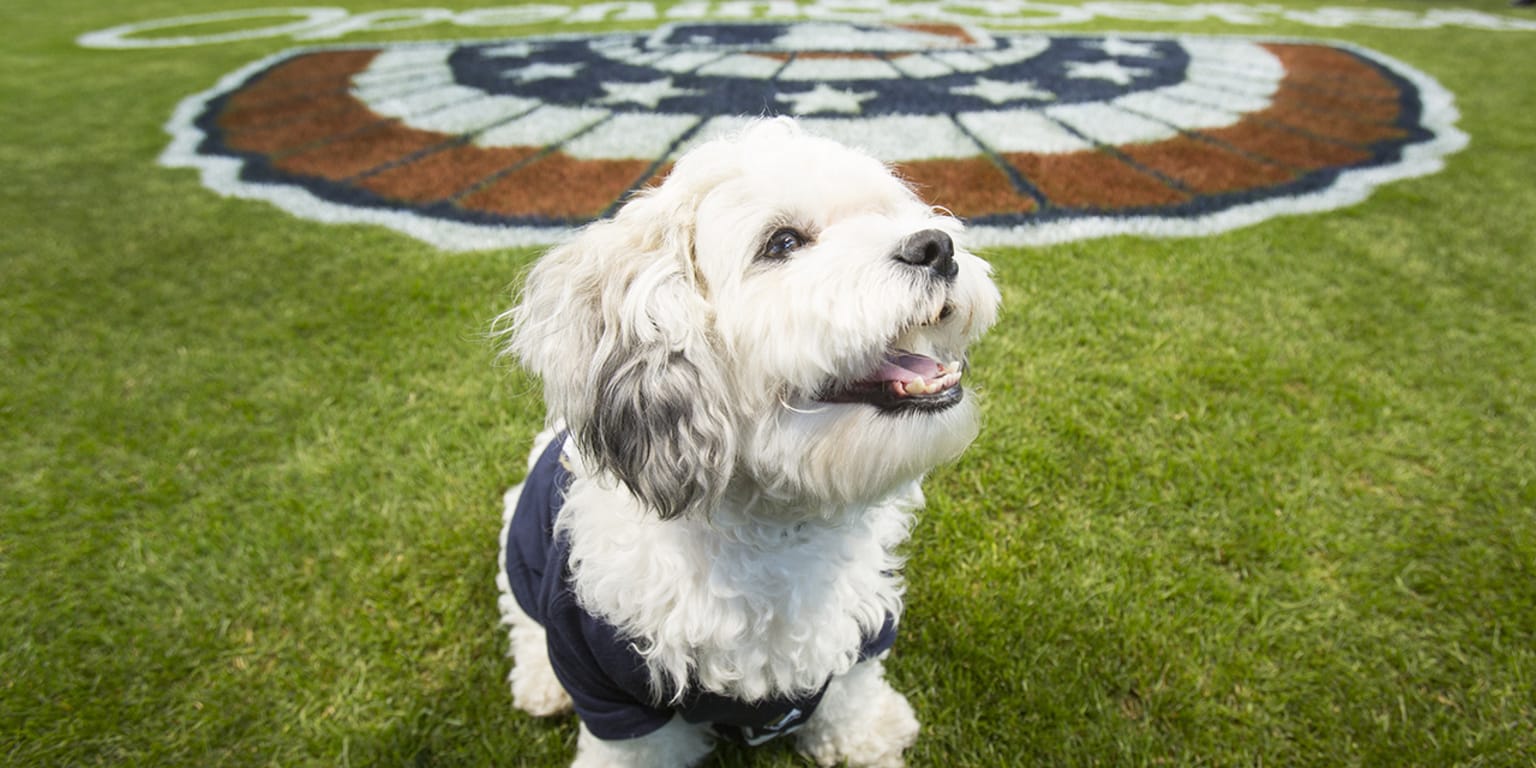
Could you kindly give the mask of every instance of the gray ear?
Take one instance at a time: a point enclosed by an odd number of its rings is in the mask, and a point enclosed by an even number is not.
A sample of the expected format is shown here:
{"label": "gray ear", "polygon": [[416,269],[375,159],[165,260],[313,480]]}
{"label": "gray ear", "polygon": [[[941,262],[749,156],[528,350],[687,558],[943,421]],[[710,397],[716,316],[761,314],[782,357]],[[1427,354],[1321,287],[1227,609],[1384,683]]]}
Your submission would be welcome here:
{"label": "gray ear", "polygon": [[713,506],[724,491],[733,464],[734,444],[727,384],[712,329],[712,312],[698,285],[693,266],[691,205],[670,203],[663,194],[652,194],[628,204],[616,219],[588,226],[575,240],[548,253],[530,270],[518,306],[503,317],[510,341],[506,351],[543,379],[550,419],[564,420],[586,459],[622,482],[640,501],[666,519]]}

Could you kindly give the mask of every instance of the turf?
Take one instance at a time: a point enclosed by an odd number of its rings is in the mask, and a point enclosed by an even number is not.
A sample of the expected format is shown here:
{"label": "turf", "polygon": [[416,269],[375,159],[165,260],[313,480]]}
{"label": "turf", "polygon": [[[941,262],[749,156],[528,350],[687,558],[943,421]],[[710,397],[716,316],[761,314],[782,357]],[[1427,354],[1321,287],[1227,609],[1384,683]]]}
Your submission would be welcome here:
{"label": "turf", "polygon": [[[1007,307],[974,361],[988,424],[971,452],[929,480],[929,506],[909,548],[910,602],[891,673],[926,725],[912,765],[1529,765],[1536,748],[1536,201],[1536,91],[1524,82],[1532,32],[1280,27],[1262,31],[1348,40],[1412,63],[1454,92],[1471,143],[1438,175],[1387,185],[1359,206],[1187,240],[1110,239],[990,252]],[[155,165],[175,103],[237,67],[292,44],[280,39],[161,51],[86,51],[73,37],[118,23],[247,4],[79,1],[0,9],[8,40],[0,54],[0,330],[0,581],[0,754],[7,765],[558,765],[571,753],[574,723],[534,721],[511,710],[492,585],[499,493],[515,480],[541,412],[533,382],[496,365],[484,332],[536,250],[447,254],[383,229],[312,224],[260,203],[215,197],[192,174]],[[788,748],[721,752],[718,765],[800,765]],[[1072,27],[1252,33],[1251,27],[1100,22]],[[367,35],[366,40],[448,37],[460,30],[433,28]]]}

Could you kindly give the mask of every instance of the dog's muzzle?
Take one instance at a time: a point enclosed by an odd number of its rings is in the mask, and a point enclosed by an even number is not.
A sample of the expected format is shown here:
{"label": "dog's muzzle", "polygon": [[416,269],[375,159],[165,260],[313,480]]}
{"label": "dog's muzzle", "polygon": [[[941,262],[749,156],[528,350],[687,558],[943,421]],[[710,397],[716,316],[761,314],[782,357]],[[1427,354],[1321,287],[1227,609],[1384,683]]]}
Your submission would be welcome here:
{"label": "dog's muzzle", "polygon": [[[964,396],[961,380],[965,369],[964,360],[943,358],[902,349],[906,342],[896,341],[885,351],[879,364],[874,370],[856,381],[833,383],[814,398],[824,403],[867,404],[886,412],[930,413],[945,410],[961,402]],[[926,276],[946,284],[952,283],[959,270],[953,241],[949,235],[937,229],[918,231],[904,238],[896,248],[892,257],[895,261],[923,271]],[[954,307],[946,301],[940,310],[921,325],[940,324],[953,313]]]}

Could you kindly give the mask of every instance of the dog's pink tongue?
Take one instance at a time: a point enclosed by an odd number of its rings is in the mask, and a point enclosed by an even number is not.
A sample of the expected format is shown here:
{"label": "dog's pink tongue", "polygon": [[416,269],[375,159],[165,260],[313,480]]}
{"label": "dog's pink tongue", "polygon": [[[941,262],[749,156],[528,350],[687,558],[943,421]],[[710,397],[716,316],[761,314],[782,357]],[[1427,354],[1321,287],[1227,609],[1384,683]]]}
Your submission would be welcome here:
{"label": "dog's pink tongue", "polygon": [[931,380],[940,376],[945,372],[942,365],[933,358],[899,350],[890,354],[882,363],[876,375],[880,381],[893,381],[910,382],[918,379]]}

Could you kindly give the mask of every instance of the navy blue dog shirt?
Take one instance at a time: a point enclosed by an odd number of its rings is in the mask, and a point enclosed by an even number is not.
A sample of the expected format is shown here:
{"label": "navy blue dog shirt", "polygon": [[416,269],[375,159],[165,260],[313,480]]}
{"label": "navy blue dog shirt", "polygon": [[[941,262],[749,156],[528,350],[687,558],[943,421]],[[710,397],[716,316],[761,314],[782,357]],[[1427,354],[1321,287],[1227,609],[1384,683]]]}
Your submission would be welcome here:
{"label": "navy blue dog shirt", "polygon": [[[689,723],[709,723],[721,736],[756,745],[799,728],[811,717],[826,691],[827,683],[813,694],[797,698],[776,698],[748,703],[692,687],[677,704],[662,704],[671,699],[670,692],[652,692],[643,660],[630,640],[611,624],[579,607],[570,583],[568,541],[554,533],[555,522],[573,475],[561,463],[561,452],[567,437],[564,433],[550,443],[527,476],[507,535],[505,569],[512,593],[523,611],[546,629],[550,662],[556,675],[573,700],[574,709],[590,732],[602,740],[638,738],[659,729],[679,713]],[[894,617],[888,614],[881,630],[861,646],[860,661],[878,656],[893,645],[896,632]]]}

